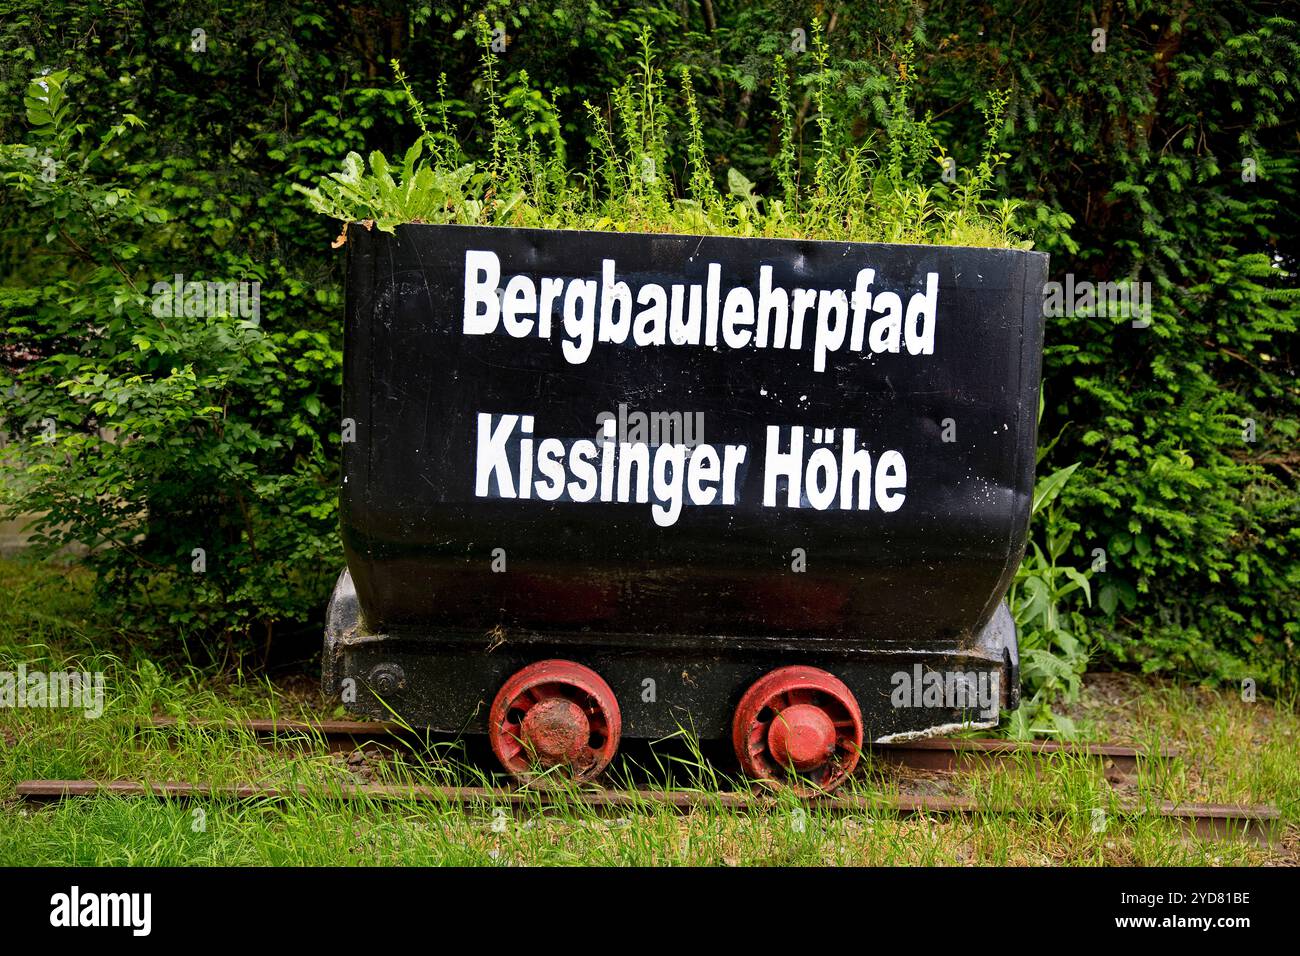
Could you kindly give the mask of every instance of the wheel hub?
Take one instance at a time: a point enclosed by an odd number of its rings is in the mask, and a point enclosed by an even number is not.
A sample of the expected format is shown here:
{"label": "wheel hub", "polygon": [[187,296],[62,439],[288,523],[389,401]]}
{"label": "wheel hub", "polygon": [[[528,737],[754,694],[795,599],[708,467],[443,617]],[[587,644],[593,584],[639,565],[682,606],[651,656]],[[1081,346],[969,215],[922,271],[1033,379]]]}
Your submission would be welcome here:
{"label": "wheel hub", "polygon": [[590,722],[579,704],[564,698],[551,698],[540,702],[527,712],[521,724],[522,738],[535,753],[544,766],[575,763],[582,757],[590,734]]}
{"label": "wheel hub", "polygon": [[796,704],[781,711],[771,723],[767,737],[768,747],[775,760],[783,766],[803,773],[823,765],[833,756],[836,743],[836,730],[831,717],[819,707],[809,704]]}

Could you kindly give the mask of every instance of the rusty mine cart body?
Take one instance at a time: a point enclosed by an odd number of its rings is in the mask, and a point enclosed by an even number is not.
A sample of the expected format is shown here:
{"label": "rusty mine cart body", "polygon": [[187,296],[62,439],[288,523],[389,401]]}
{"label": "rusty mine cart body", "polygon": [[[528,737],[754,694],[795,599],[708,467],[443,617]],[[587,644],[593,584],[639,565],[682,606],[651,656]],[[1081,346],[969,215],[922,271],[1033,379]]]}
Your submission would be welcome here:
{"label": "rusty mine cart body", "polygon": [[439,732],[486,733],[503,767],[517,775],[559,764],[581,778],[600,773],[623,738],[659,738],[686,727],[703,739],[731,739],[745,774],[828,789],[843,781],[866,743],[993,725],[1019,701],[1016,630],[1003,598],[1025,548],[1034,476],[1046,255],[994,249],[423,225],[400,225],[392,235],[353,224],[348,232],[341,524],[347,562],[329,605],[323,686],[361,716],[402,719]]}

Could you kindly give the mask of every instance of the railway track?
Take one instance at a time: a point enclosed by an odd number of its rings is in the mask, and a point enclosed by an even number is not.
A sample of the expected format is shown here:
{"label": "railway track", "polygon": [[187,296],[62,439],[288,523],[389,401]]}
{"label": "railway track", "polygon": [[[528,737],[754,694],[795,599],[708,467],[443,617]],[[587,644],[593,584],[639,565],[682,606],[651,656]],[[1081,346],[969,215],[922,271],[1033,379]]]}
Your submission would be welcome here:
{"label": "railway track", "polygon": [[[741,811],[760,811],[774,807],[777,798],[761,793],[591,789],[578,791],[518,790],[467,787],[374,784],[321,786],[211,785],[170,782],[63,780],[28,780],[17,784],[17,796],[31,801],[48,801],[79,797],[108,796],[192,800],[196,799],[277,800],[305,796],[353,801],[392,802],[427,802],[471,808],[508,806],[519,812],[541,807],[580,804],[594,810],[636,811],[663,807],[682,812],[707,808]],[[1274,808],[1248,805],[1174,804],[1167,802],[1149,806],[1133,800],[1119,801],[1126,815],[1154,814],[1178,823],[1202,839],[1240,839],[1268,846],[1276,837],[1280,816]],[[960,816],[1029,814],[1056,819],[1074,811],[1061,806],[990,806],[968,797],[913,795],[830,795],[816,799],[818,809],[835,814],[892,814],[905,818],[927,815]]]}
{"label": "railway track", "polygon": [[[999,761],[1023,757],[1046,758],[1055,755],[1084,759],[1099,764],[1109,782],[1119,785],[1136,781],[1140,765],[1151,756],[1145,751],[1116,745],[1072,744],[1048,741],[1017,742],[1000,739],[929,738],[868,745],[868,752],[881,762],[918,771],[963,772]],[[267,741],[323,743],[335,752],[351,751],[368,743],[418,750],[425,741],[421,734],[397,723],[332,720],[306,721],[279,719],[256,719],[236,721],[179,721],[175,718],[157,717],[141,725],[142,729],[166,731],[183,727],[250,734]],[[1165,760],[1177,756],[1175,749],[1163,748],[1155,755]]]}
{"label": "railway track", "polygon": [[[467,807],[510,807],[515,813],[578,803],[598,812],[664,808],[686,813],[702,807],[747,812],[772,808],[777,799],[765,791],[702,792],[689,790],[605,789],[589,786],[551,790],[381,784],[324,784],[315,787],[254,784],[215,785],[180,782],[67,780],[20,780],[15,794],[22,799],[41,802],[106,795],[134,798],[175,799],[280,800],[304,795],[345,801],[426,802]],[[1155,755],[1123,746],[1045,742],[1019,743],[1005,740],[935,738],[870,745],[870,754],[881,763],[927,773],[965,773],[1003,761],[1029,759],[1048,767],[1053,756],[1094,762],[1112,786],[1123,787],[1135,782],[1143,764],[1154,756],[1166,760],[1177,753],[1165,747]],[[394,749],[419,750],[424,738],[401,725],[380,722],[267,720],[181,722],[173,718],[155,718],[140,725],[140,730],[174,734],[185,728],[252,735],[268,745],[325,746],[333,752],[349,752],[377,744]],[[1202,839],[1239,839],[1267,845],[1276,840],[1281,828],[1279,811],[1269,806],[1226,804],[1180,804],[1147,801],[1121,794],[1116,801],[1124,814],[1158,816],[1175,822]],[[927,815],[960,816],[1028,814],[1055,819],[1076,812],[1078,808],[1014,804],[992,806],[967,796],[919,794],[832,794],[814,799],[819,810],[836,814],[892,814],[905,818]]]}

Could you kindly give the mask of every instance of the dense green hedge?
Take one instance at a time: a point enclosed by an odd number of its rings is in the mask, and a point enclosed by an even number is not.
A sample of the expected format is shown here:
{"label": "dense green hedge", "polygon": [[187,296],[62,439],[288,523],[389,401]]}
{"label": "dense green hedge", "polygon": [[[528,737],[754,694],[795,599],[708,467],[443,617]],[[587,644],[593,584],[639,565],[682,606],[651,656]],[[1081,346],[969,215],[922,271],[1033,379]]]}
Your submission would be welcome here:
{"label": "dense green hedge", "polygon": [[[1050,319],[1045,373],[1044,468],[1081,463],[1056,505],[1075,526],[1070,560],[1095,570],[1080,636],[1094,650],[1181,674],[1295,687],[1300,591],[1296,357],[1297,94],[1300,30],[1280,3],[881,3],[726,2],[405,4],[202,2],[0,3],[0,142],[32,148],[5,152],[6,201],[0,205],[0,428],[27,439],[17,446],[30,470],[4,484],[96,544],[105,597],[120,606],[124,626],[151,632],[161,620],[240,649],[265,646],[287,626],[312,636],[339,557],[334,526],[342,256],[328,249],[336,228],[311,212],[292,184],[313,185],[350,150],[400,153],[416,134],[387,62],[398,56],[421,100],[447,103],[465,153],[483,158],[489,139],[471,20],[480,9],[505,29],[503,108],[540,138],[563,137],[566,163],[582,166],[595,142],[582,103],[603,109],[635,59],[637,36],[648,26],[669,76],[682,64],[694,69],[706,156],[722,189],[733,167],[767,193],[780,192],[771,161],[782,138],[773,95],[775,53],[807,57],[790,44],[821,14],[849,138],[883,152],[901,65],[910,57],[919,110],[961,169],[978,163],[989,96],[1006,89],[1001,191],[1027,200],[1020,214],[1038,247],[1053,253],[1053,278],[1096,282],[1133,276],[1153,284],[1150,326],[1087,311]],[[147,305],[149,287],[179,272],[188,278],[262,281],[260,323],[158,318]],[[63,72],[68,113],[84,130],[45,136],[28,121],[29,82],[42,71]],[[678,177],[684,172],[689,130],[680,110],[668,116],[667,148]],[[794,87],[796,139],[810,143],[817,117],[811,88]],[[138,437],[134,443],[105,442],[96,430],[107,423]],[[913,171],[942,185],[940,161]],[[811,176],[816,156],[804,149],[801,174]],[[201,546],[206,570],[191,570]]]}

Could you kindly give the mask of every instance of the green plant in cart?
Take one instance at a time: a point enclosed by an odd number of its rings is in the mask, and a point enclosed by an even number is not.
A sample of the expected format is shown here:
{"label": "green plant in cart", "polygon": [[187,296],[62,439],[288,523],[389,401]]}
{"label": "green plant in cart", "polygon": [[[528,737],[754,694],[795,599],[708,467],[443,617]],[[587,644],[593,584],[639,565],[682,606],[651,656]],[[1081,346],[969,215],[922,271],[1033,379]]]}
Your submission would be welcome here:
{"label": "green plant in cart", "polygon": [[[900,64],[886,131],[890,158],[879,161],[868,143],[855,141],[849,120],[856,98],[832,64],[820,29],[814,29],[813,70],[808,79],[818,132],[810,170],[801,169],[801,146],[796,141],[796,117],[808,108],[794,105],[792,68],[781,55],[774,56],[774,96],[781,115],[780,144],[771,162],[779,190],[767,197],[734,165],[725,170],[726,194],[715,183],[691,70],[683,65],[677,73],[680,89],[674,96],[664,71],[656,65],[650,33],[641,34],[639,54],[623,82],[610,89],[604,106],[584,100],[591,153],[580,168],[568,169],[563,132],[568,126],[552,101],[531,86],[525,70],[504,93],[486,22],[479,20],[488,159],[467,163],[443,110],[435,126],[395,60],[392,69],[421,135],[399,164],[374,151],[367,162],[358,152],[348,152],[342,170],[318,180],[314,188],[294,183],[314,211],[346,223],[363,222],[388,232],[402,222],[471,224],[542,228],[964,245],[1000,248],[1029,248],[1015,221],[1017,202],[993,199],[996,172],[1006,155],[996,150],[1006,98],[998,93],[985,110],[985,143],[980,164],[950,188],[926,186],[922,173],[944,157],[929,118],[912,118],[909,63]],[[670,116],[684,116],[681,143],[671,135]]]}

